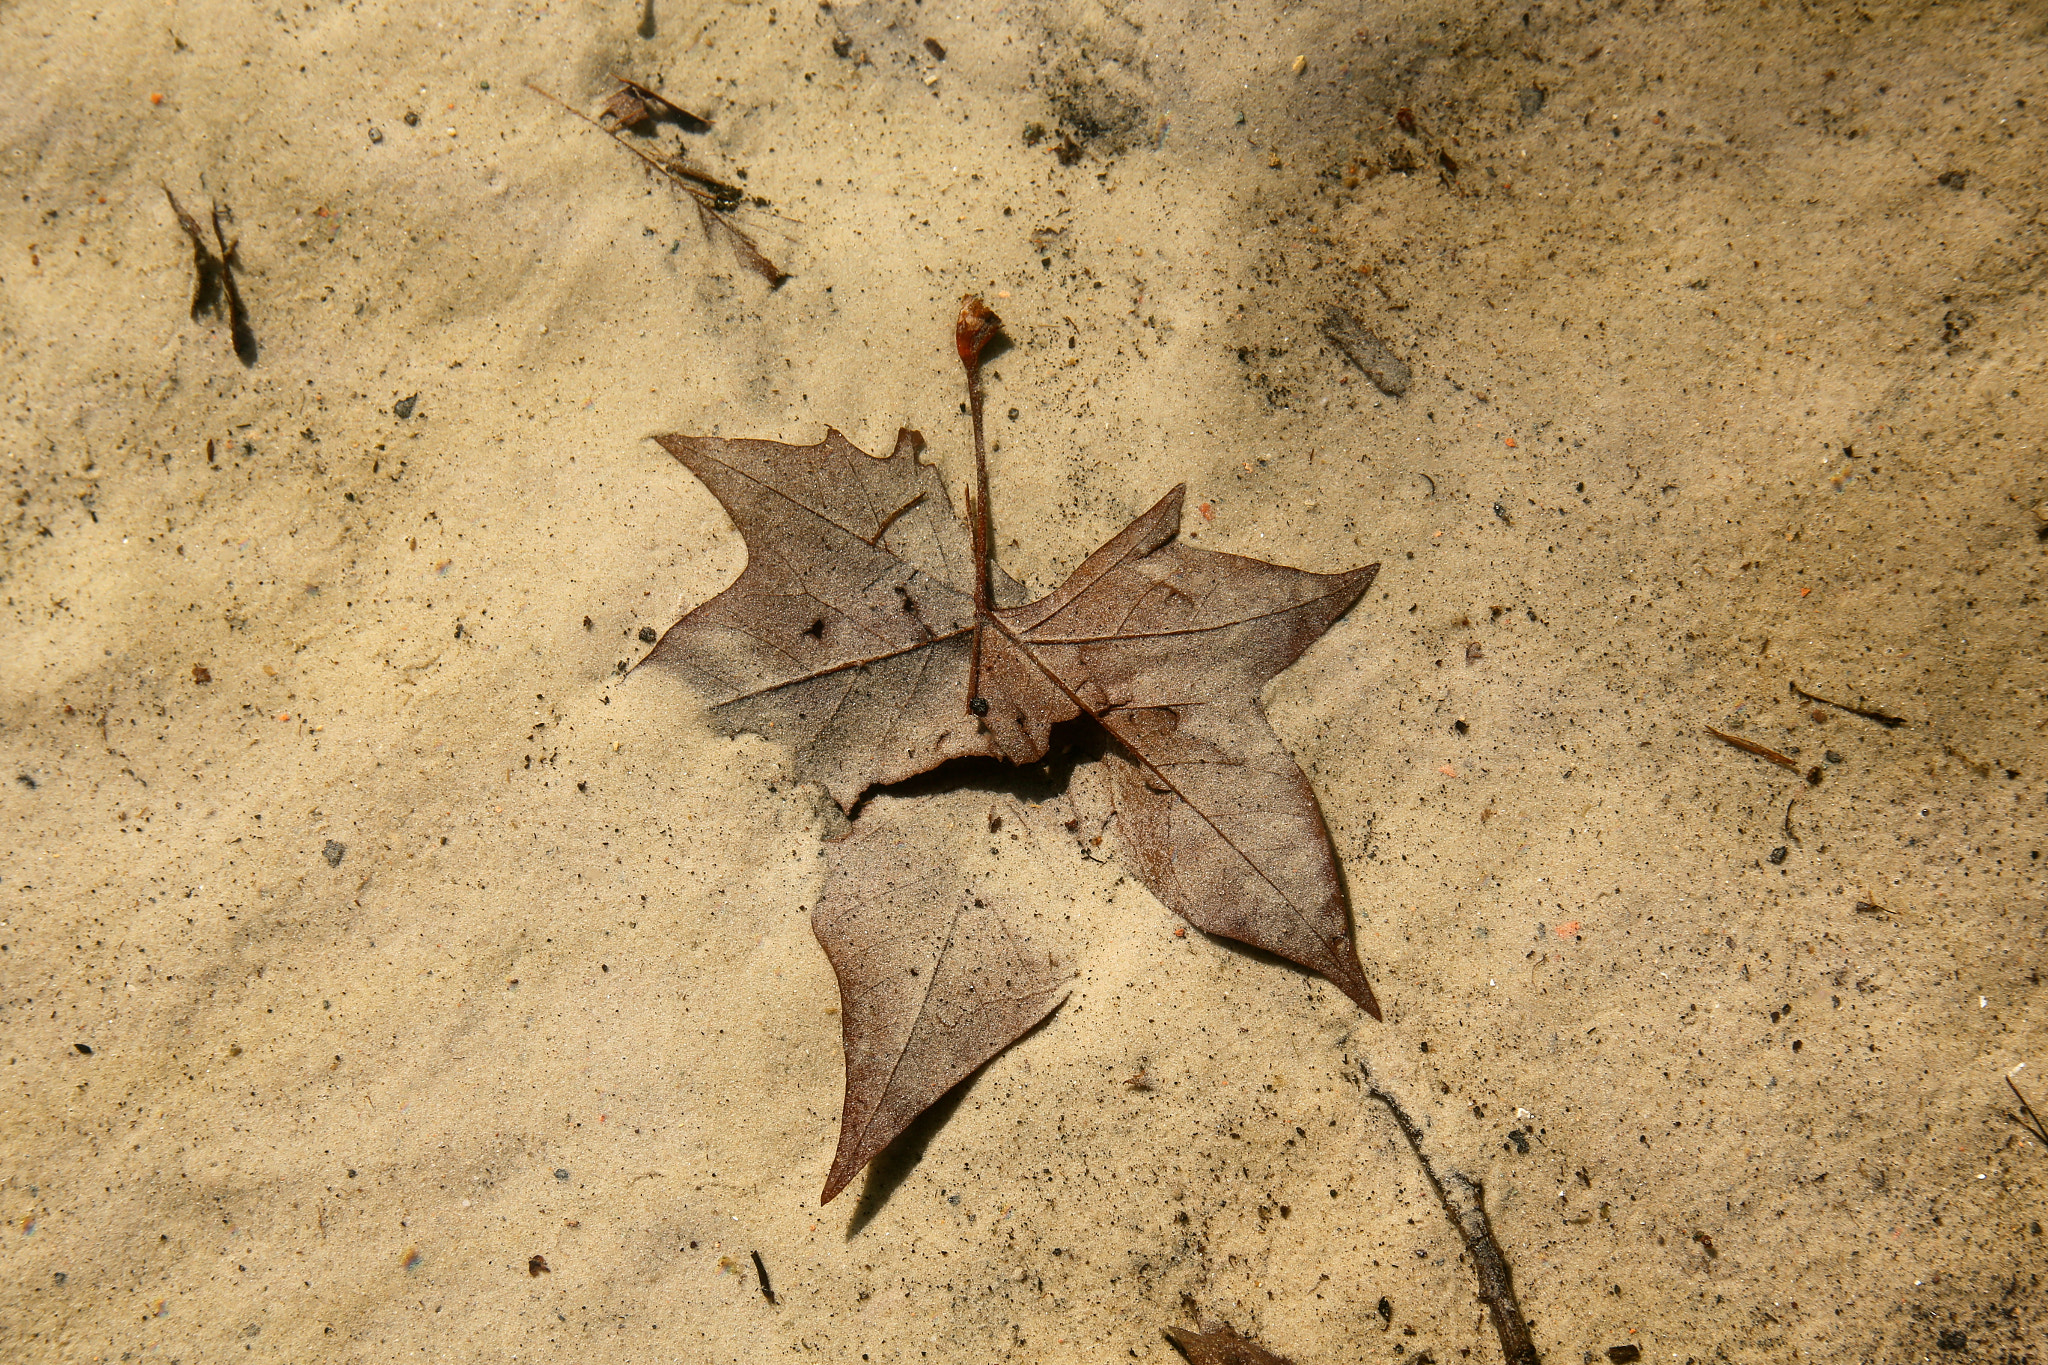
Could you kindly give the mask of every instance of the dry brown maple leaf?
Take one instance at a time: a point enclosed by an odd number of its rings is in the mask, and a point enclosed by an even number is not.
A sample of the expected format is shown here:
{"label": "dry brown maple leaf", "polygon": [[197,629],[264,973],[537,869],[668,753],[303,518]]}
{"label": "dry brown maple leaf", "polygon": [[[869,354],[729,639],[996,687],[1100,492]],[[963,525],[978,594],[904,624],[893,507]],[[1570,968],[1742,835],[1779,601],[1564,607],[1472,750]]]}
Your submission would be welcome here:
{"label": "dry brown maple leaf", "polygon": [[1015,884],[1018,848],[1005,855],[1007,841],[1031,830],[1031,817],[1014,798],[969,790],[908,798],[878,794],[863,807],[856,835],[832,847],[823,894],[811,917],[815,934],[833,967],[841,994],[847,1080],[839,1143],[820,1203],[828,1202],[930,1104],[1049,1015],[1067,994],[1058,951],[1047,939],[1044,917],[1025,908],[1033,896]]}
{"label": "dry brown maple leaf", "polygon": [[1165,1335],[1185,1354],[1191,1365],[1292,1365],[1288,1359],[1265,1349],[1254,1341],[1239,1334],[1226,1323],[1219,1322],[1207,1329],[1199,1331],[1171,1328],[1164,1329]]}
{"label": "dry brown maple leaf", "polygon": [[[1257,692],[1321,635],[1371,586],[1378,565],[1325,576],[1178,543],[1183,490],[1177,488],[1088,558],[1056,591],[1031,604],[989,557],[978,360],[997,320],[971,299],[958,329],[975,421],[977,480],[967,523],[956,517],[936,470],[918,460],[923,438],[904,430],[888,458],[871,458],[833,430],[816,446],[671,435],[655,438],[709,487],[747,540],[749,563],[738,581],[672,626],[642,663],[681,674],[703,691],[722,730],[755,732],[790,744],[799,778],[818,781],[850,813],[870,787],[918,776],[953,758],[982,756],[1029,764],[1046,755],[1054,725],[1087,714],[1114,739],[1107,761],[1120,833],[1143,883],[1196,927],[1273,952],[1327,977],[1376,1019],[1380,1013],[1349,936],[1348,902],[1315,794],[1258,709]],[[841,1146],[826,1198],[941,1092],[1044,1016],[994,1019],[972,1047],[954,1047],[963,1034],[920,1032],[902,1017],[928,1005],[927,993],[900,991],[860,1016],[848,996],[848,1094]],[[882,948],[878,930],[817,927],[847,992],[848,963]],[[834,873],[886,865],[870,844],[892,842],[863,817],[833,852]],[[888,1095],[887,1078],[905,1067],[910,1077],[959,1073],[910,1110]],[[1000,947],[969,933],[957,949],[976,972],[1003,971]],[[948,904],[958,888],[939,859],[917,893]],[[870,1028],[888,1065],[854,1062],[871,1051]],[[964,1069],[942,1059],[981,1051]]]}

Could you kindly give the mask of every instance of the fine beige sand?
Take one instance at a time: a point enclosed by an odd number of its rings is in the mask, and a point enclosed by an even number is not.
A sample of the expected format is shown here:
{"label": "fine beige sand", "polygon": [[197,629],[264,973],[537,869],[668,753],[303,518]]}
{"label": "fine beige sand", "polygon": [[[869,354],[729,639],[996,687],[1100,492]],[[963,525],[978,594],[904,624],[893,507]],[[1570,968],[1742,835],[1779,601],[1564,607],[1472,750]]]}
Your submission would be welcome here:
{"label": "fine beige sand", "polygon": [[[2039,3],[1344,5],[1104,3],[113,3],[28,2],[0,8],[0,445],[6,468],[0,892],[0,1356],[10,1361],[1176,1361],[1160,1329],[1218,1316],[1300,1363],[1498,1361],[1469,1266],[1399,1134],[1346,1076],[1349,1055],[1435,1094],[1431,1137],[1481,1178],[1544,1360],[2041,1360],[2048,1151],[2018,1123],[2008,1080],[2048,1108],[2043,857],[2048,809],[2048,14]],[[1376,587],[1265,699],[1324,802],[1387,1023],[1375,1026],[1323,981],[1188,932],[1120,868],[1051,842],[1017,884],[1080,943],[1071,1000],[822,1210],[843,1080],[834,981],[808,926],[836,816],[772,741],[719,738],[682,686],[621,668],[745,563],[731,523],[651,432],[816,440],[829,424],[875,452],[916,426],[957,494],[972,473],[951,319],[977,290],[1009,324],[989,398],[1001,562],[1039,591],[1180,481],[1194,543],[1323,571],[1380,561]],[[527,82],[595,114],[618,71],[654,83],[713,127],[658,137],[762,200],[735,215],[791,278],[774,291],[701,230],[693,204]],[[220,317],[189,318],[192,254],[160,186],[235,236],[259,356],[245,368]],[[1405,397],[1385,395],[1324,335],[1335,307],[1413,369]],[[1791,757],[1792,772],[1706,735],[1708,724]],[[1897,729],[1795,696],[1791,687],[1904,719]]]}

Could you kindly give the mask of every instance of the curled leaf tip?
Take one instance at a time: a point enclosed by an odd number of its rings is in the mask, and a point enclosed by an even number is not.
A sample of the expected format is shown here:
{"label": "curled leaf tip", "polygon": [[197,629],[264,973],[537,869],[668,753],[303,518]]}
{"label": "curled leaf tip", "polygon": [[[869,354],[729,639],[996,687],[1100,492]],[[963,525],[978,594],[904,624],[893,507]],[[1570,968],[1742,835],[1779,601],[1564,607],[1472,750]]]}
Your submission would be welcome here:
{"label": "curled leaf tip", "polygon": [[962,362],[971,369],[978,367],[981,352],[1002,326],[1000,317],[989,309],[978,295],[963,295],[958,322],[956,326],[956,346]]}

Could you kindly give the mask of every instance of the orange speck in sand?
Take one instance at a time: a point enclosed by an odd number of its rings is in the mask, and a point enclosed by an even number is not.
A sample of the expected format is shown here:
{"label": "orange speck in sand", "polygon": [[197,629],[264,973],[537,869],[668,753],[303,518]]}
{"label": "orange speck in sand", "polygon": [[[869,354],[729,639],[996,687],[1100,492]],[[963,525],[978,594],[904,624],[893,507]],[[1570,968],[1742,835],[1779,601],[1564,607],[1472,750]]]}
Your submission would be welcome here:
{"label": "orange speck in sand", "polygon": [[1517,442],[1512,438],[1505,438],[1504,443],[1507,448],[1517,448]]}
{"label": "orange speck in sand", "polygon": [[1185,927],[1176,927],[1173,935],[1177,938],[1186,938],[1186,931]]}
{"label": "orange speck in sand", "polygon": [[1446,776],[1456,778],[1458,774],[1454,767],[1448,763],[1440,767],[1439,772]]}
{"label": "orange speck in sand", "polygon": [[1803,598],[1810,595],[1812,588],[1805,588],[1801,590],[1801,597]]}
{"label": "orange speck in sand", "polygon": [[1206,523],[1213,521],[1214,513],[1211,503],[1205,501],[1199,504],[1198,509]]}
{"label": "orange speck in sand", "polygon": [[149,97],[150,103],[154,106],[159,106],[163,103],[164,97],[160,92],[152,92]]}
{"label": "orange speck in sand", "polygon": [[1571,920],[1553,927],[1552,932],[1562,939],[1574,937],[1579,931],[1581,927],[1581,922],[1577,920]]}

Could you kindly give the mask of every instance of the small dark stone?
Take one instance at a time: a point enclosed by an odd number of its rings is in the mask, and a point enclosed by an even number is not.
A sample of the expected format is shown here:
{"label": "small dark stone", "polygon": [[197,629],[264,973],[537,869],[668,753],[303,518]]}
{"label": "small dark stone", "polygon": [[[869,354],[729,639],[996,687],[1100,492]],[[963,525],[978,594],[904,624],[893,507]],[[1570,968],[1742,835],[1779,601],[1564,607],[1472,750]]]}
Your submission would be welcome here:
{"label": "small dark stone", "polygon": [[989,711],[989,703],[986,698],[977,696],[969,702],[969,711],[978,717],[985,717]]}
{"label": "small dark stone", "polygon": [[946,50],[942,44],[935,38],[927,37],[923,41],[923,45],[927,52],[936,60],[944,61],[947,55]]}
{"label": "small dark stone", "polygon": [[1624,1365],[1628,1362],[1633,1362],[1641,1360],[1641,1351],[1639,1346],[1632,1344],[1626,1344],[1608,1348],[1606,1354],[1612,1365]]}
{"label": "small dark stone", "polygon": [[1768,861],[1774,866],[1783,864],[1789,855],[1789,849],[1785,846],[1777,846],[1768,856]]}
{"label": "small dark stone", "polygon": [[555,1178],[560,1182],[564,1182],[568,1181],[570,1177],[570,1171],[566,1168],[556,1168],[553,1173]]}
{"label": "small dark stone", "polygon": [[1377,1311],[1384,1321],[1390,1325],[1394,1310],[1389,1298],[1383,1296],[1378,1300]]}
{"label": "small dark stone", "polygon": [[1967,1349],[1967,1336],[1963,1331],[1952,1329],[1940,1331],[1937,1337],[1937,1348],[1947,1351],[1960,1352]]}
{"label": "small dark stone", "polygon": [[420,395],[416,393],[395,402],[392,409],[395,416],[402,420],[407,420],[413,415]]}
{"label": "small dark stone", "polygon": [[64,1285],[68,1282],[68,1273],[59,1271],[53,1273],[54,1284],[60,1287]]}
{"label": "small dark stone", "polygon": [[1838,765],[1844,761],[1840,754],[1831,750],[1824,751],[1824,761],[1829,764]]}
{"label": "small dark stone", "polygon": [[83,1043],[74,1043],[74,1047],[77,1052],[82,1055],[89,1056],[93,1055],[93,1050],[91,1046]]}
{"label": "small dark stone", "polygon": [[420,121],[420,117],[417,112],[408,110],[403,116],[403,122],[409,127],[417,127]]}
{"label": "small dark stone", "polygon": [[333,840],[327,840],[321,854],[330,867],[338,867],[346,853],[346,845]]}
{"label": "small dark stone", "polygon": [[384,135],[381,129],[372,127],[368,132],[369,139],[372,144],[380,144],[384,139]]}
{"label": "small dark stone", "polygon": [[[1968,170],[1951,170],[1940,175],[1937,179],[1937,184],[1948,189],[1959,191],[1965,188],[1970,174]],[[1958,1346],[1950,1349],[1962,1349]],[[1961,1334],[1956,1334],[1959,1340]]]}
{"label": "small dark stone", "polygon": [[657,632],[650,626],[642,626],[637,633],[637,637],[642,644],[653,644],[658,640]]}
{"label": "small dark stone", "polygon": [[587,615],[583,619],[583,628],[587,631],[594,629],[594,624],[593,619]]}

